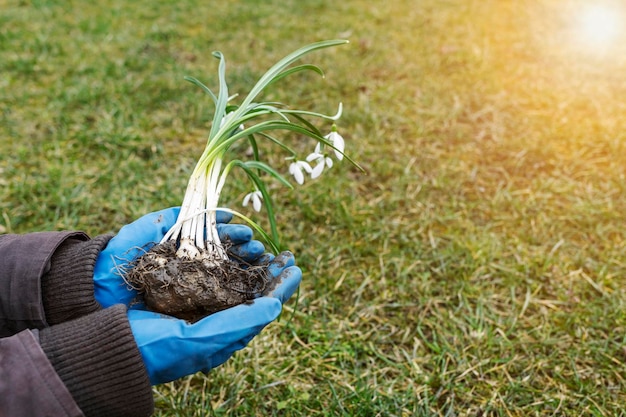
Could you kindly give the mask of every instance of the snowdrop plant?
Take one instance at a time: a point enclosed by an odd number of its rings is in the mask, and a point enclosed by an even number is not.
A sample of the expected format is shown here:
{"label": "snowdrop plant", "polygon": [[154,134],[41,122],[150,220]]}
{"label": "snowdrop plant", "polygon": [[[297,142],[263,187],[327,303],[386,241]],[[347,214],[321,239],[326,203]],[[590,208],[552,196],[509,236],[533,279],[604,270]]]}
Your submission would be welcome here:
{"label": "snowdrop plant", "polygon": [[[218,95],[197,79],[189,77],[187,79],[203,89],[213,100],[215,107],[210,133],[205,148],[190,177],[176,224],[170,229],[161,242],[173,241],[178,243],[177,256],[181,258],[214,262],[227,259],[226,251],[219,239],[216,226],[216,210],[222,210],[236,215],[252,226],[271,247],[274,252],[280,251],[273,204],[265,182],[268,177],[292,189],[291,183],[277,170],[260,160],[259,145],[262,140],[276,145],[286,153],[289,164],[288,172],[293,176],[297,184],[303,184],[307,174],[316,179],[326,167],[330,168],[333,162],[326,149],[331,149],[339,161],[345,158],[358,167],[356,163],[344,154],[345,142],[337,131],[335,122],[342,116],[341,102],[336,114],[330,115],[305,110],[291,109],[283,103],[256,101],[265,88],[292,74],[305,71],[311,71],[323,76],[323,70],[312,64],[291,65],[307,54],[320,49],[346,44],[346,40],[330,40],[310,44],[289,54],[269,69],[258,81],[239,105],[229,103],[237,96],[230,96],[225,76],[226,62],[220,51],[213,54],[219,61],[218,73],[219,83]],[[219,206],[219,200],[229,174],[233,168],[240,168],[251,181],[253,190],[244,197],[243,205],[252,204],[254,211],[260,211],[263,205],[266,209],[271,231],[267,232],[251,219],[236,211]],[[312,139],[316,143],[314,151],[304,159],[300,159],[298,153],[275,135],[275,131],[286,131],[296,137]],[[235,158],[229,159],[233,145],[245,140],[252,150],[253,159],[246,161]],[[325,135],[308,119],[320,119],[331,124],[331,133]],[[310,162],[317,164],[312,169]]]}

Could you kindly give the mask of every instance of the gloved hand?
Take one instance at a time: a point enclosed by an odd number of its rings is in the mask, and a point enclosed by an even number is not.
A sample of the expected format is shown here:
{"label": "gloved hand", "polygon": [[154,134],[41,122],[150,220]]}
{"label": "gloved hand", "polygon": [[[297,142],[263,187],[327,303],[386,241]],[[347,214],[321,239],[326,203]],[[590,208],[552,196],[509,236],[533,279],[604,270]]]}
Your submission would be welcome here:
{"label": "gloved hand", "polygon": [[224,363],[236,351],[241,349],[267,325],[277,318],[281,311],[283,305],[296,290],[300,283],[302,274],[300,269],[296,265],[292,253],[284,252],[272,260],[268,267],[272,278],[267,293],[257,299],[251,304],[243,304],[213,314],[193,324],[168,316],[144,310],[128,310],[128,316],[131,328],[150,378],[152,385],[168,382],[198,372],[205,372]]}
{"label": "gloved hand", "polygon": [[[180,209],[175,207],[148,214],[132,223],[121,228],[118,234],[112,238],[97,259],[94,269],[94,278],[95,298],[104,308],[121,303],[126,305],[130,308],[141,308],[142,304],[137,299],[138,293],[129,286],[122,277],[123,270],[128,263],[140,255],[152,245],[159,242],[167,232],[175,223]],[[230,239],[234,246],[229,249],[230,254],[247,262],[254,262],[266,251],[262,243],[252,239],[252,231],[249,227],[239,224],[227,224],[232,219],[232,215],[218,210],[217,214],[218,232],[221,240]]]}

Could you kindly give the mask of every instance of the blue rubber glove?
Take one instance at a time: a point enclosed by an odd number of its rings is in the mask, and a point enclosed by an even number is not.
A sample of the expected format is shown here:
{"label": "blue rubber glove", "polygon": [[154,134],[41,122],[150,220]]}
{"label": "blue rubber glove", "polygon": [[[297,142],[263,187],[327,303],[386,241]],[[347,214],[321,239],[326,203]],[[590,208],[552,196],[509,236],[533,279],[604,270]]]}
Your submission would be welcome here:
{"label": "blue rubber glove", "polygon": [[[180,209],[175,207],[148,214],[132,223],[121,228],[118,234],[110,240],[106,247],[99,255],[94,268],[94,278],[95,298],[104,308],[121,303],[126,305],[130,308],[142,308],[142,304],[138,298],[138,293],[127,284],[121,276],[124,266],[148,249],[151,245],[160,241],[167,232],[175,223]],[[249,227],[239,224],[227,224],[232,218],[231,214],[225,212],[217,211],[217,226],[220,239],[230,239],[234,246],[230,248],[229,253],[247,262],[254,262],[266,251],[262,243],[252,239],[253,232]]]}
{"label": "blue rubber glove", "polygon": [[129,310],[128,315],[131,329],[140,351],[152,385],[168,382],[199,372],[206,372],[222,364],[238,350],[243,348],[266,326],[278,317],[284,304],[299,286],[302,275],[300,268],[296,267],[293,255],[288,252],[283,252],[274,259],[268,267],[272,277],[268,292],[250,304],[243,304],[213,314],[193,324],[168,316],[148,311],[138,310]]}

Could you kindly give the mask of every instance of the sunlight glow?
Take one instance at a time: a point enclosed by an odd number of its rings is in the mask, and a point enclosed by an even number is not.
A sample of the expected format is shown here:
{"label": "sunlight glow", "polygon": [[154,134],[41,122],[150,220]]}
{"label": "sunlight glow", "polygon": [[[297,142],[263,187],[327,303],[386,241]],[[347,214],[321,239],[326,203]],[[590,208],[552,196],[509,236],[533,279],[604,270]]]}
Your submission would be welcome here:
{"label": "sunlight glow", "polygon": [[580,16],[580,24],[579,35],[584,42],[592,46],[596,46],[600,47],[607,46],[618,38],[622,29],[623,24],[621,11],[614,7],[598,5],[594,5],[588,7],[583,10]]}

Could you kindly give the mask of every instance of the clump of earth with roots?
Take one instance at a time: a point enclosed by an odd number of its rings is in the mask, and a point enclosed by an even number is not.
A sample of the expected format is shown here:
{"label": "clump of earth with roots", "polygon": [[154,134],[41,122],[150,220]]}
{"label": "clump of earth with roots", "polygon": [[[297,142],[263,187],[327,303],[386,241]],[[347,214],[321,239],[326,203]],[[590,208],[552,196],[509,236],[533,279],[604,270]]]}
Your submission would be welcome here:
{"label": "clump of earth with roots", "polygon": [[[213,313],[244,303],[250,302],[268,290],[270,280],[267,264],[253,265],[231,255],[226,259],[192,259],[176,256],[177,246],[175,240],[153,245],[149,250],[132,262],[125,276],[127,283],[142,294],[145,304],[150,310],[194,322]],[[229,242],[224,242],[224,247],[229,248]]]}

